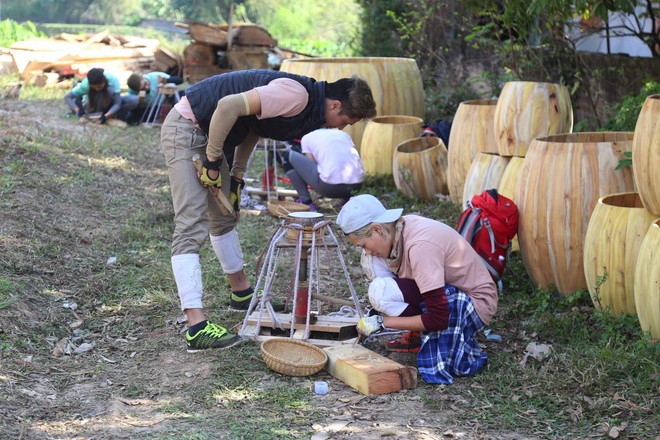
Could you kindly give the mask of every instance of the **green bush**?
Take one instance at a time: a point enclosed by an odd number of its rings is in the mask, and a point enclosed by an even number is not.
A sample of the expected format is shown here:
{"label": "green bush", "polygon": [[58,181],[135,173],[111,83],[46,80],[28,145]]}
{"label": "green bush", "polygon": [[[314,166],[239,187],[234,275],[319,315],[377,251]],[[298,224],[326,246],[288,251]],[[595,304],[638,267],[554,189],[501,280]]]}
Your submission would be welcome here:
{"label": "green bush", "polygon": [[480,98],[479,94],[467,85],[462,85],[455,87],[439,86],[434,88],[426,86],[425,91],[425,121],[431,123],[441,119],[452,121],[457,109],[461,102]]}
{"label": "green bush", "polygon": [[660,82],[649,81],[643,86],[638,95],[631,95],[625,98],[621,103],[614,106],[614,116],[606,121],[603,126],[603,131],[634,131],[637,120],[642,107],[647,97],[654,94],[660,94]]}
{"label": "green bush", "polygon": [[0,47],[7,47],[16,42],[38,37],[45,37],[45,34],[39,31],[33,23],[29,21],[20,24],[11,19],[6,19],[1,21],[0,22]]}

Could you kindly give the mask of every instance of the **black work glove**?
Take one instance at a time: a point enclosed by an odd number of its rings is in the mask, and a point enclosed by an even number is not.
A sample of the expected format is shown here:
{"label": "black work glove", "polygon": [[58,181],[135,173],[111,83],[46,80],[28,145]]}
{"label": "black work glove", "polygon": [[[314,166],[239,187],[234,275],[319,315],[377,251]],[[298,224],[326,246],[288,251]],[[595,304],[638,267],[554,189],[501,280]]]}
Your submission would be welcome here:
{"label": "black work glove", "polygon": [[233,205],[235,212],[239,212],[240,210],[241,191],[245,185],[245,181],[232,176],[230,184],[230,193],[229,202]]}
{"label": "black work glove", "polygon": [[[203,161],[202,167],[202,171],[199,178],[201,183],[205,186],[210,187],[214,186],[220,188],[221,186],[221,178],[219,170],[222,163],[222,158],[212,162],[205,157]],[[208,170],[213,170],[218,171],[218,176],[214,179],[210,178],[208,174]]]}
{"label": "black work glove", "polygon": [[99,121],[100,121],[100,124],[105,124],[107,122],[107,118],[105,114],[101,114]]}

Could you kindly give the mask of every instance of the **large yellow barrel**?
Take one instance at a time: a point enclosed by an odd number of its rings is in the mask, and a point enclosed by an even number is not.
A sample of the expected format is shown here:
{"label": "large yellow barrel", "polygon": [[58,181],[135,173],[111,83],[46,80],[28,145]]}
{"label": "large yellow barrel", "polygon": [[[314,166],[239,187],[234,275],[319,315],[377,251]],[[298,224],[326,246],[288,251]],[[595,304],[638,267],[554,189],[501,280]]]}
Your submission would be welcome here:
{"label": "large yellow barrel", "polygon": [[418,137],[422,129],[423,123],[423,119],[413,116],[394,115],[392,116],[378,116],[368,121],[364,133],[362,141],[362,148],[360,154],[365,172],[369,174],[381,174],[392,175],[393,169],[393,157],[396,146],[406,140]]}
{"label": "large yellow barrel", "polygon": [[640,247],[634,277],[635,300],[637,313],[642,330],[650,332],[653,340],[660,340],[660,218],[650,225]]}
{"label": "large yellow barrel", "polygon": [[497,100],[487,99],[461,102],[454,116],[448,142],[448,181],[449,191],[452,201],[457,204],[462,204],[463,189],[466,177],[472,162],[478,153],[483,152],[494,154],[499,154],[494,129],[494,116]]}
{"label": "large yellow barrel", "polygon": [[505,84],[500,94],[495,111],[494,129],[500,156],[519,156],[524,157],[532,140],[537,137],[563,133],[570,133],[573,128],[573,114],[570,96],[567,88],[563,85],[550,83],[519,81],[512,81]]}
{"label": "large yellow barrel", "polygon": [[604,195],[634,190],[632,171],[629,167],[615,170],[625,151],[629,151],[632,146],[632,132],[595,132],[556,135],[534,139],[523,162],[517,201],[519,212],[519,225],[518,236],[522,258],[528,273],[535,284],[547,288],[554,286],[564,296],[587,287],[583,263],[583,245],[590,216],[599,198]]}
{"label": "large yellow barrel", "polygon": [[[289,59],[282,62],[281,71],[310,77],[320,81],[332,82],[342,78],[347,78],[356,75],[364,79],[370,86],[375,101],[377,116],[392,115],[403,115],[414,116],[424,118],[424,94],[421,74],[415,60],[411,58],[387,57],[348,57],[346,58],[319,58]],[[361,143],[366,122],[362,121],[352,126],[347,126],[344,130],[350,134],[357,149],[361,152]]]}
{"label": "large yellow barrel", "polygon": [[433,200],[436,194],[448,195],[447,180],[447,149],[440,138],[428,136],[415,138],[402,142],[396,147],[393,160],[393,175],[396,187],[405,195],[411,197],[417,197],[427,200]]}
{"label": "large yellow barrel", "polygon": [[660,216],[660,95],[653,95],[646,98],[635,127],[632,153],[634,176],[636,186],[643,204],[649,212]]}
{"label": "large yellow barrel", "polygon": [[602,196],[598,201],[589,221],[584,244],[584,268],[587,285],[593,302],[596,307],[609,309],[616,316],[623,314],[636,315],[634,288],[634,275],[640,246],[653,220],[657,218],[643,207],[639,194],[631,192]]}
{"label": "large yellow barrel", "polygon": [[[518,157],[510,157],[501,179],[497,187],[498,193],[513,200],[517,204],[517,200],[520,178],[524,161],[524,158]],[[520,248],[517,236],[513,238],[511,249],[513,251],[519,251]]]}
{"label": "large yellow barrel", "polygon": [[500,181],[509,162],[510,158],[488,153],[478,153],[473,162],[467,174],[462,197],[461,206],[465,209],[465,203],[475,195],[482,193],[485,189],[498,188]]}

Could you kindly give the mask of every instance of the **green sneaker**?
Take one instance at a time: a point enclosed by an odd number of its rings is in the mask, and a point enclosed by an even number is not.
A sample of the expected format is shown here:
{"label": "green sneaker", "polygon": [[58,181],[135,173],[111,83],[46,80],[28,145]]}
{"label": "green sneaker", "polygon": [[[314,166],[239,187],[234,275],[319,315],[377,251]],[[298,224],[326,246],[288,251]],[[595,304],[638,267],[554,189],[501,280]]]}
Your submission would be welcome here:
{"label": "green sneaker", "polygon": [[[249,288],[242,292],[238,292],[232,291],[230,299],[230,309],[238,311],[247,311],[254,293],[253,288]],[[272,306],[275,312],[282,312],[284,309],[284,304],[270,301]],[[255,307],[256,309],[258,306],[258,302]]]}
{"label": "green sneaker", "polygon": [[186,331],[185,338],[186,336],[187,351],[191,353],[212,348],[229,348],[241,342],[242,340],[240,336],[230,333],[223,327],[207,321],[207,325],[201,330],[197,332],[194,336],[190,336],[189,330]]}
{"label": "green sneaker", "polygon": [[245,289],[245,291],[239,292],[232,291],[230,299],[230,308],[234,310],[240,311],[244,311],[248,310],[251,300],[253,296],[254,292],[252,288]]}

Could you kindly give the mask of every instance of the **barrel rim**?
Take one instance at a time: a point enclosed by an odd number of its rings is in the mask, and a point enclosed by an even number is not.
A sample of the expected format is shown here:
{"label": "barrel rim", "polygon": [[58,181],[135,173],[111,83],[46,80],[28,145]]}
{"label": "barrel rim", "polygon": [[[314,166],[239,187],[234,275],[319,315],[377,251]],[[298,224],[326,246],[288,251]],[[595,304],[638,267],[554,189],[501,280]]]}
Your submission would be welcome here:
{"label": "barrel rim", "polygon": [[[607,132],[587,132],[565,133],[559,133],[551,135],[534,138],[534,141],[550,143],[595,143],[619,141],[632,141],[634,136],[634,131],[609,131]],[[589,139],[585,140],[582,138],[590,138],[593,137],[602,137],[604,140]]]}
{"label": "barrel rim", "polygon": [[[607,194],[600,197],[597,204],[607,206],[612,208],[633,209],[640,209],[645,210],[640,196],[638,192],[633,191],[631,192],[623,192]],[[628,204],[620,203],[616,203],[620,200],[628,200],[631,198],[635,198],[635,206],[629,206]]]}
{"label": "barrel rim", "polygon": [[[436,148],[444,147],[446,151],[447,149],[443,141],[439,137],[431,136],[425,137],[418,137],[405,140],[401,142],[395,146],[395,152],[399,154],[410,154],[419,153],[430,150]],[[401,147],[406,147],[410,145],[410,144],[420,143],[424,147],[419,151],[401,151]]]}
{"label": "barrel rim", "polygon": [[406,115],[380,115],[372,118],[368,120],[368,123],[388,124],[388,122],[384,122],[384,120],[389,119],[398,118],[408,120],[404,122],[399,122],[393,123],[389,122],[389,124],[394,125],[399,125],[424,124],[424,119],[416,116]]}

